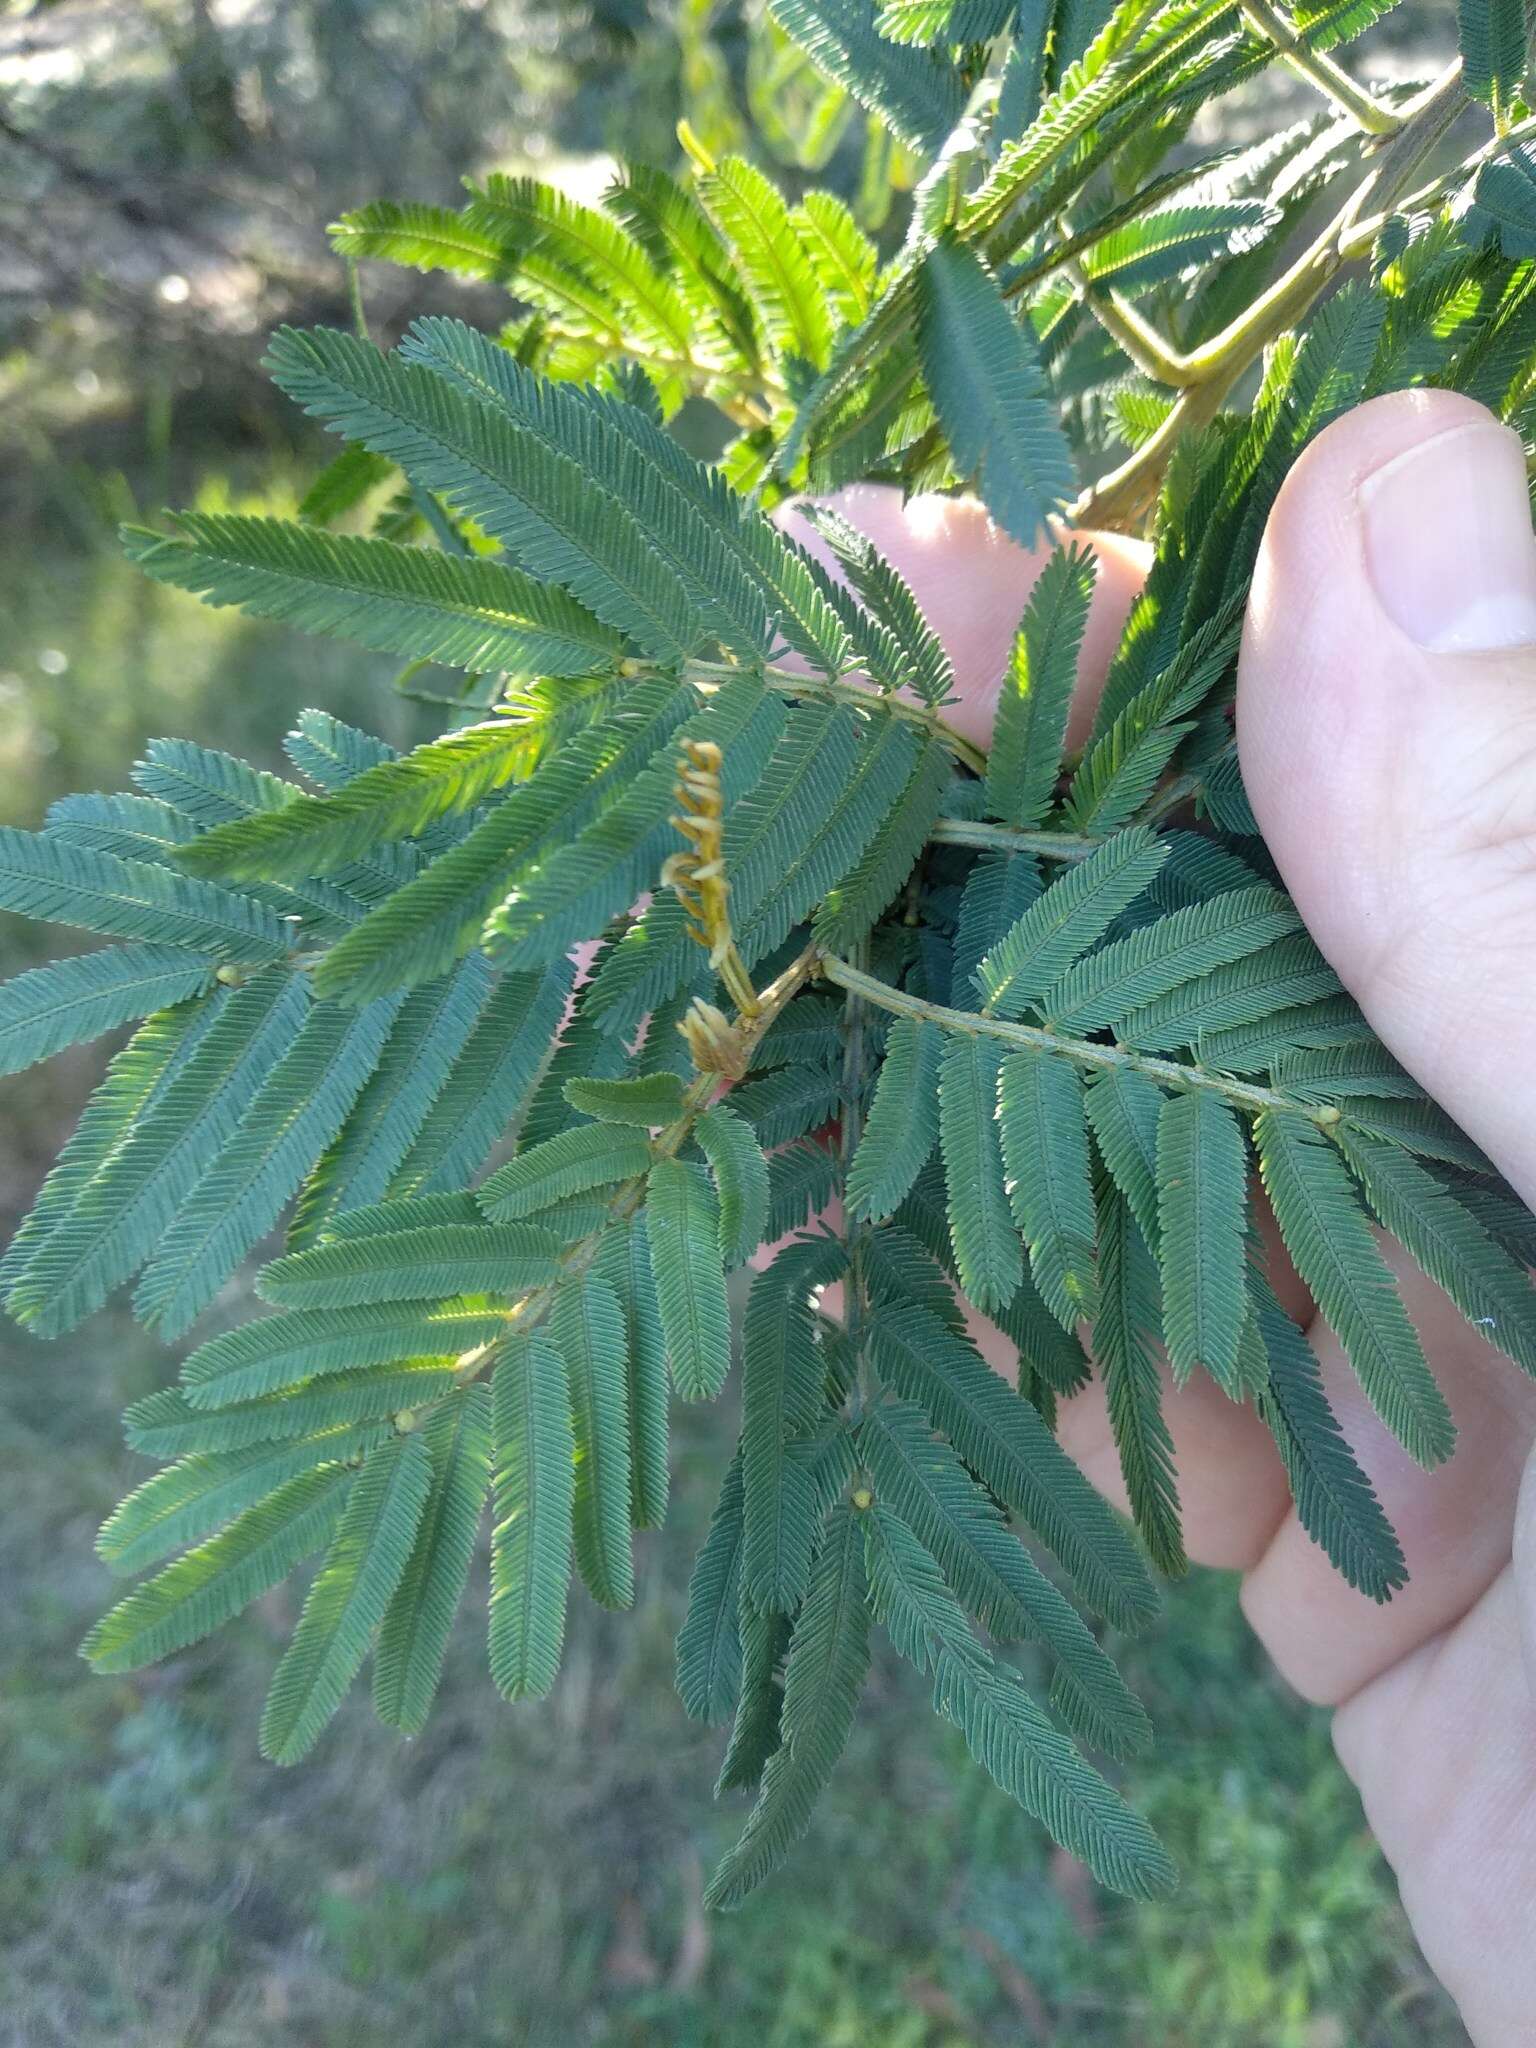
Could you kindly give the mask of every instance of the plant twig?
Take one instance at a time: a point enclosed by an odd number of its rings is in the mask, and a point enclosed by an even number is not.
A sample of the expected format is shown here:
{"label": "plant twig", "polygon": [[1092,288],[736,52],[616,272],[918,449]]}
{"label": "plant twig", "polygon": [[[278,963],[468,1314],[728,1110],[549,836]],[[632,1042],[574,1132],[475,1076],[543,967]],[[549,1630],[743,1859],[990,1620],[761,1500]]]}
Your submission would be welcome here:
{"label": "plant twig", "polygon": [[1307,1117],[1325,1129],[1339,1123],[1341,1112],[1336,1106],[1310,1103],[1209,1070],[1132,1051],[1124,1047],[1064,1036],[1048,1030],[939,1005],[890,986],[832,954],[820,955],[820,974],[827,980],[893,1013],[935,1023],[947,1030],[993,1038],[1016,1047],[1061,1056],[1090,1069],[1133,1069],[1164,1086],[1186,1092],[1210,1091],[1251,1114],[1277,1109]]}
{"label": "plant twig", "polygon": [[1265,0],[1239,0],[1241,11],[1250,26],[1278,50],[1287,66],[1350,116],[1365,133],[1375,136],[1392,135],[1401,125],[1402,116],[1384,106],[1351,79],[1329,56],[1313,50],[1282,11]]}

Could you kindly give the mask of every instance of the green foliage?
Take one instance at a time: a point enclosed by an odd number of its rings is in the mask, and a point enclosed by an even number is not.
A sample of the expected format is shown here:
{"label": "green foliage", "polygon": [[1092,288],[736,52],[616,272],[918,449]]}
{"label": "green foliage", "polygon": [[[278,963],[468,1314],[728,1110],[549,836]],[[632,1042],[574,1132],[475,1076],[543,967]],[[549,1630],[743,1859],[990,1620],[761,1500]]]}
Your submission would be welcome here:
{"label": "green foliage", "polygon": [[[345,442],[291,522],[202,510],[126,543],[148,574],[205,600],[402,658],[470,672],[441,735],[405,753],[315,710],[285,742],[297,782],[185,741],[152,742],[127,794],[65,798],[36,831],[0,834],[0,906],[122,942],[22,974],[0,990],[0,1064],[8,1071],[133,1024],[0,1268],[10,1312],[40,1336],[67,1331],[135,1277],[140,1318],[176,1335],[205,1313],[285,1218],[255,1291],[279,1311],[218,1330],[127,1414],[130,1447],[163,1463],[101,1531],[111,1569],[162,1568],[92,1631],[91,1660],[124,1671],[186,1646],[324,1552],[264,1715],[263,1747],[285,1761],[310,1750],[372,1648],[379,1715],[414,1733],[432,1705],[491,1495],[490,1672],[510,1700],[556,1686],[572,1563],[603,1606],[635,1598],[634,1534],[668,1512],[670,1397],[713,1399],[732,1376],[728,1272],[790,1235],[750,1288],[741,1353],[741,1437],[696,1567],[676,1668],[687,1713],[731,1728],[719,1782],[757,1801],[709,1896],[734,1905],[790,1853],[849,1735],[876,1618],[991,1778],[1111,1886],[1145,1897],[1171,1875],[1158,1842],[973,1626],[1044,1651],[1071,1734],[1120,1758],[1144,1742],[1147,1720],[1072,1598],[1130,1632],[1185,1560],[1159,1356],[1255,1406],[1277,1440],[1304,1527],[1354,1587],[1383,1600],[1404,1581],[1402,1552],[1259,1258],[1249,1157],[1296,1266],[1388,1427],[1427,1465],[1450,1454],[1453,1428],[1369,1220],[1374,1217],[1498,1349],[1536,1371],[1532,1226],[1481,1154],[1383,1051],[1274,883],[1237,772],[1230,713],[1243,607],[1259,534],[1290,464],[1327,421],[1363,395],[1426,383],[1470,392],[1529,433],[1535,345],[1524,9],[1463,8],[1465,80],[1378,102],[1328,59],[1388,9],[1374,0],[1294,11],[1304,51],[1218,0],[1015,9],[986,0],[772,0],[750,85],[785,153],[812,169],[866,116],[866,174],[857,209],[689,138],[684,177],[630,164],[594,206],[527,178],[489,177],[458,210],[376,200],[334,230],[339,251],[505,287],[516,312],[499,336],[433,316],[389,349],[331,330],[278,333],[268,363],[281,389]],[[769,514],[786,500],[862,480],[913,493],[976,487],[1000,532],[1032,545],[1059,516],[1147,536],[1154,556],[1083,747],[1070,714],[1095,579],[1090,555],[1063,543],[1042,562],[1001,677],[960,677],[910,584],[843,509],[809,508],[831,571]],[[1339,117],[1223,159],[1173,156],[1205,104],[1284,61],[1326,90]],[[1138,1536],[1127,1533],[1059,1444],[1056,1412],[1097,1371]],[[1473,99],[1493,109],[1466,164],[1436,175],[1425,150]],[[959,686],[999,687],[990,753],[946,717]],[[1018,1353],[1016,1386],[984,1362],[951,1282]],[[686,403],[715,430],[702,463],[669,430]],[[872,239],[900,182],[917,187],[900,238]],[[1298,255],[1292,229],[1339,202],[1333,226]],[[1006,1524],[1010,1514],[1053,1556],[1068,1593]]]}

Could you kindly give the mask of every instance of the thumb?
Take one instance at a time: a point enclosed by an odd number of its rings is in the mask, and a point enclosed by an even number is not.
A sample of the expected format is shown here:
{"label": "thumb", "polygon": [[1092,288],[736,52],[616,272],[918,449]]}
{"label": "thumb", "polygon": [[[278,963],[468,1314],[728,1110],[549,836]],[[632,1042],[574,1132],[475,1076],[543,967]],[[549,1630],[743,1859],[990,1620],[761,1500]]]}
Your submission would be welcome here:
{"label": "thumb", "polygon": [[1375,400],[1334,425],[1304,454],[1279,495],[1259,557],[1240,673],[1237,734],[1244,777],[1260,826],[1304,919],[1387,1046],[1482,1146],[1528,1199],[1536,1199],[1536,646],[1536,556],[1522,443],[1476,403],[1448,392],[1410,392]]}

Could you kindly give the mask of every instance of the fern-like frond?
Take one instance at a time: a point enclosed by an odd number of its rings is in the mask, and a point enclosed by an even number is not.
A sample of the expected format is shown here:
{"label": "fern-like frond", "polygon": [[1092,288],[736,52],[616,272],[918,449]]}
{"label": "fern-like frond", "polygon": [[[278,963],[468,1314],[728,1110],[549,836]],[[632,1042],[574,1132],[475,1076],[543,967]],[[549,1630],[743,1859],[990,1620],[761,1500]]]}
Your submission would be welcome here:
{"label": "fern-like frond", "polygon": [[328,1543],[341,1521],[355,1476],[347,1464],[328,1463],[299,1473],[236,1516],[227,1528],[174,1562],[115,1606],[87,1635],[81,1652],[99,1671],[136,1671],[210,1634],[283,1579],[299,1562]]}
{"label": "fern-like frond", "polygon": [[722,1910],[738,1904],[779,1866],[809,1824],[811,1812],[846,1743],[869,1662],[869,1614],[860,1519],[845,1505],[831,1514],[813,1567],[808,1591],[793,1630],[785,1669],[781,1747],[768,1759],[759,1796],[738,1843],[717,1868],[705,1893],[706,1905]]}
{"label": "fern-like frond", "polygon": [[745,1596],[760,1612],[793,1614],[806,1590],[821,1516],[812,1474],[795,1452],[823,1420],[825,1367],[817,1344],[811,1295],[837,1277],[843,1265],[842,1246],[833,1238],[814,1238],[790,1244],[754,1282],[747,1306],[743,1338],[743,1425],[741,1443],[744,1528],[742,1583]]}
{"label": "fern-like frond", "polygon": [[1017,1290],[1023,1271],[1021,1248],[1008,1201],[997,1116],[997,1100],[1002,1051],[997,1042],[959,1033],[950,1035],[941,1055],[939,1078],[940,1143],[945,1175],[950,1236],[963,1290],[983,1313],[1004,1307]]}
{"label": "fern-like frond", "polygon": [[1134,1522],[1156,1567],[1171,1577],[1187,1571],[1173,1442],[1162,1407],[1162,1384],[1154,1347],[1161,1337],[1161,1305],[1157,1267],[1128,1200],[1116,1186],[1105,1182],[1098,1190],[1099,1311],[1093,1327],[1094,1352],[1104,1383],[1108,1416]]}
{"label": "fern-like frond", "polygon": [[917,337],[925,381],[946,434],[956,470],[973,477],[996,523],[1025,546],[1032,546],[1051,517],[1070,499],[1076,486],[1071,459],[1031,336],[1013,317],[984,261],[960,239],[947,234],[925,256],[919,278]]}
{"label": "fern-like frond", "polygon": [[764,1240],[768,1222],[769,1172],[767,1159],[748,1125],[725,1104],[717,1104],[697,1118],[693,1133],[710,1166],[719,1204],[721,1257],[729,1268],[744,1264]]}
{"label": "fern-like frond", "polygon": [[498,1692],[512,1700],[548,1693],[558,1674],[563,1645],[573,1531],[575,1454],[569,1390],[563,1356],[546,1338],[537,1335],[512,1338],[492,1377],[493,1516],[488,1661]]}
{"label": "fern-like frond", "polygon": [[720,1243],[720,1207],[704,1169],[691,1162],[661,1158],[651,1169],[647,1183],[646,1228],[656,1295],[674,1385],[685,1401],[714,1397],[723,1383],[730,1364],[730,1327]]}
{"label": "fern-like frond", "polygon": [[939,1027],[918,1019],[898,1018],[891,1027],[863,1136],[847,1175],[847,1200],[852,1213],[882,1222],[898,1208],[939,1140],[939,1081],[944,1042]]}
{"label": "fern-like frond", "polygon": [[977,978],[988,1012],[1014,1019],[1044,996],[1086,951],[1100,940],[1116,918],[1148,888],[1166,859],[1166,849],[1145,827],[1133,827],[1119,833],[1066,872],[1035,901],[978,965]]}
{"label": "fern-like frond", "polygon": [[1176,1380],[1182,1383],[1198,1364],[1235,1397],[1238,1393],[1238,1357],[1246,1310],[1244,1287],[1244,1240],[1247,1221],[1247,1161],[1242,1131],[1232,1110],[1210,1091],[1193,1090],[1164,1102],[1158,1121],[1157,1168],[1164,1335]]}
{"label": "fern-like frond", "polygon": [[1017,1673],[994,1662],[975,1640],[933,1557],[899,1518],[876,1504],[867,1519],[871,1592],[876,1614],[900,1653],[934,1679],[934,1707],[961,1730],[974,1757],[1002,1790],[1043,1821],[1055,1838],[1088,1863],[1103,1883],[1136,1897],[1168,1889],[1175,1879],[1172,1865],[1155,1835],[1088,1765],[1030,1697]]}
{"label": "fern-like frond", "polygon": [[549,1339],[564,1358],[570,1394],[575,1455],[574,1546],[579,1571],[595,1600],[612,1609],[634,1604],[634,1573],[631,1537],[631,1466],[624,1315],[614,1288],[594,1270],[560,1287],[548,1325]]}
{"label": "fern-like frond", "polygon": [[560,1241],[529,1222],[490,1224],[482,1222],[426,1226],[329,1242],[279,1258],[263,1269],[259,1287],[264,1298],[284,1308],[325,1310],[394,1302],[425,1301],[451,1294],[520,1295],[554,1278]]}
{"label": "fern-like frond", "polygon": [[1081,1598],[1119,1628],[1134,1629],[1156,1612],[1156,1594],[1138,1555],[1113,1516],[1047,1430],[1037,1411],[989,1368],[970,1344],[925,1310],[910,1304],[871,1317],[869,1340],[881,1377],[906,1399],[917,1402],[969,1466],[1043,1540],[1071,1574]]}
{"label": "fern-like frond", "polygon": [[477,1193],[487,1216],[497,1223],[527,1217],[556,1201],[591,1188],[610,1186],[646,1172],[651,1163],[651,1148],[642,1133],[621,1126],[602,1124],[580,1124],[524,1151],[491,1176]]}
{"label": "fern-like frond", "polygon": [[491,1394],[488,1385],[472,1385],[430,1415],[420,1436],[432,1460],[431,1484],[406,1568],[384,1614],[374,1656],[373,1705],[381,1720],[410,1734],[421,1731],[439,1684],[451,1629],[468,1577],[478,1528],[491,1478]]}
{"label": "fern-like frond", "polygon": [[1094,558],[1084,550],[1063,547],[1054,553],[1038,577],[1014,640],[1009,666],[1002,681],[988,766],[987,797],[990,812],[1006,824],[1024,829],[1040,825],[1050,806],[1061,767],[1069,711],[1077,680],[1077,666],[1095,583]]}
{"label": "fern-like frond", "polygon": [[483,1300],[455,1297],[439,1300],[381,1301],[362,1308],[307,1308],[250,1322],[217,1335],[191,1353],[182,1366],[181,1379],[187,1402],[193,1409],[215,1409],[258,1399],[329,1375],[430,1358],[447,1361],[492,1340],[505,1329],[505,1311]]}
{"label": "fern-like frond", "polygon": [[1145,1748],[1151,1739],[1151,1723],[1088,1628],[1041,1571],[946,1443],[934,1435],[923,1411],[908,1403],[884,1403],[872,1409],[860,1428],[859,1449],[873,1479],[878,1499],[895,1511],[939,1563],[957,1596],[998,1640],[1023,1639],[1043,1642],[1057,1661],[1056,1701],[1079,1737],[1118,1756]]}
{"label": "fern-like frond", "polygon": [[1068,1331],[1094,1314],[1097,1290],[1094,1250],[1094,1215],[1082,1079],[1071,1063],[1048,1054],[1010,1053],[998,1069],[998,1113],[1002,1152],[1014,1216],[1028,1246],[1033,1283],[1046,1305]]}
{"label": "fern-like frond", "polygon": [[432,1460],[426,1443],[420,1437],[395,1437],[370,1452],[351,1489],[342,1523],[309,1593],[293,1637],[275,1673],[261,1718],[262,1752],[277,1763],[295,1763],[312,1748],[349,1689],[405,1571],[431,1486]]}
{"label": "fern-like frond", "polygon": [[371,648],[473,671],[499,670],[518,676],[582,676],[617,660],[620,639],[562,591],[539,583],[500,562],[360,537],[329,535],[279,519],[181,513],[172,536],[126,527],[122,538],[130,558],[156,580],[191,592],[214,606],[235,606],[247,613]]}
{"label": "fern-like frond", "polygon": [[71,1046],[89,1041],[120,1025],[203,994],[213,981],[213,962],[175,947],[159,945],[126,945],[61,960],[17,976],[0,987],[0,1073],[18,1072]]}
{"label": "fern-like frond", "polygon": [[676,1643],[676,1683],[685,1711],[696,1720],[717,1724],[731,1717],[742,1685],[742,1649],[739,1617],[743,1534],[741,1458],[737,1453],[728,1463],[705,1540],[699,1550],[689,1584],[686,1612]]}
{"label": "fern-like frond", "polygon": [[632,1520],[636,1528],[659,1528],[665,1521],[669,1491],[669,1418],[670,1388],[666,1348],[650,1259],[645,1217],[642,1213],[624,1223],[611,1224],[606,1228],[595,1262],[595,1271],[614,1288],[625,1318],[626,1379],[631,1446]]}
{"label": "fern-like frond", "polygon": [[873,0],[771,0],[770,12],[787,33],[804,48],[819,70],[877,115],[906,146],[923,153],[936,153],[962,112],[963,98],[958,74],[927,52],[900,48],[878,32]]}
{"label": "fern-like frond", "polygon": [[1310,1121],[1291,1113],[1265,1111],[1256,1122],[1255,1133],[1263,1182],[1288,1251],[1322,1313],[1339,1338],[1372,1405],[1395,1436],[1421,1464],[1433,1467],[1451,1454],[1456,1434],[1448,1406],[1432,1375],[1392,1277],[1359,1206],[1350,1176],[1337,1151]]}
{"label": "fern-like frond", "polygon": [[135,1296],[136,1313],[170,1335],[180,1333],[207,1306],[238,1263],[271,1228],[285,1204],[335,1136],[377,1062],[400,999],[386,998],[355,1013],[324,1004],[313,1004],[297,1036],[248,1102],[238,1123],[161,1238],[146,1267]]}

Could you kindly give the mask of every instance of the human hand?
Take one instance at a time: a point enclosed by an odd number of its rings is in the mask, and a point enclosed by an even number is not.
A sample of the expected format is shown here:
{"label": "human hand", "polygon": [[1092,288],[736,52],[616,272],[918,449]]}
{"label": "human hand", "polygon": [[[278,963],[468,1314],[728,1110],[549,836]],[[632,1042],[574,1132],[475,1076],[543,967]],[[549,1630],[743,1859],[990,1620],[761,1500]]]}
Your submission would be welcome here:
{"label": "human hand", "polygon": [[[1280,495],[1260,554],[1240,673],[1237,735],[1247,788],[1274,858],[1313,934],[1385,1043],[1536,1205],[1536,558],[1520,444],[1477,405],[1450,394],[1419,391],[1375,401],[1333,426],[1302,459]],[[1414,1466],[1378,1421],[1271,1234],[1273,1274],[1285,1305],[1310,1331],[1334,1408],[1401,1539],[1411,1580],[1384,1608],[1351,1591],[1301,1531],[1268,1430],[1204,1378],[1166,1392],[1191,1558],[1244,1573],[1243,1608],[1282,1673],[1308,1698],[1335,1708],[1334,1742],[1396,1874],[1417,1936],[1480,2048],[1536,2043],[1536,1460],[1536,1386],[1487,1345],[1403,1252],[1384,1247],[1460,1427],[1454,1458],[1433,1475]],[[964,697],[953,722],[985,741],[1010,636],[1038,563],[991,529],[977,506],[861,487],[842,496],[840,508],[900,565],[952,654]],[[1076,711],[1084,726],[1145,564],[1135,544],[1105,538]],[[1125,1501],[1101,1392],[1095,1386],[1062,1409],[1061,1436],[1110,1497]],[[977,1318],[976,1335],[999,1361],[1003,1341]]]}

